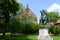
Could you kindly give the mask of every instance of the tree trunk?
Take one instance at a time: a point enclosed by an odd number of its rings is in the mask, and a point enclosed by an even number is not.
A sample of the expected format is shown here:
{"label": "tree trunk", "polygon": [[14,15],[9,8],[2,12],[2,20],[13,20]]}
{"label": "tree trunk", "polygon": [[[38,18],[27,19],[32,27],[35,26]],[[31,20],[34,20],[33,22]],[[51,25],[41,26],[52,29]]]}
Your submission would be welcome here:
{"label": "tree trunk", "polygon": [[6,13],[5,16],[5,23],[3,27],[3,36],[5,36],[6,31],[6,27],[9,22],[9,13],[7,9],[5,12]]}
{"label": "tree trunk", "polygon": [[3,27],[3,33],[2,31],[3,34],[2,36],[4,40],[5,37],[5,33],[6,33],[5,29],[6,31],[5,26],[6,28],[5,24]]}
{"label": "tree trunk", "polygon": [[3,38],[5,35],[5,30],[3,33]]}

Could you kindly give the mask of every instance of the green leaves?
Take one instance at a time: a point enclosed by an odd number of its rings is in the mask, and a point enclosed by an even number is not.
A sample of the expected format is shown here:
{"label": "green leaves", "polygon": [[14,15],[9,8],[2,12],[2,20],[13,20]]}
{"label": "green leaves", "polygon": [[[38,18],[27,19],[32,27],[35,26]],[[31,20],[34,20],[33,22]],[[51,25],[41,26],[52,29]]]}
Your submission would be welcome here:
{"label": "green leaves", "polygon": [[56,22],[59,18],[58,13],[56,12],[47,12],[47,15],[50,22]]}
{"label": "green leaves", "polygon": [[[17,1],[16,3],[16,0],[0,0],[0,14],[1,16],[0,17],[1,21],[2,19],[5,24],[3,27],[3,35],[5,35],[6,30],[5,32],[7,26],[7,29],[11,27],[6,25],[9,25],[10,21],[11,15],[16,15],[18,10],[20,9],[20,5]],[[2,11],[1,12],[1,10],[2,10]]]}
{"label": "green leaves", "polygon": [[55,25],[48,25],[50,26],[49,31],[50,32],[55,35],[59,35],[60,33],[60,27]]}

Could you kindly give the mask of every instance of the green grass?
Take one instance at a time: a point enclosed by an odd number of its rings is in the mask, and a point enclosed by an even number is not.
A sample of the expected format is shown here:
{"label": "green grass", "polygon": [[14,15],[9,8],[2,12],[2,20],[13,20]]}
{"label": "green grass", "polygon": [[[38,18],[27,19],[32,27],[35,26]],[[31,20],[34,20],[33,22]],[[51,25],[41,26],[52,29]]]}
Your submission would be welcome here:
{"label": "green grass", "polygon": [[[6,35],[5,38],[2,38],[0,35],[0,40],[4,40],[2,39],[7,40],[37,40],[37,35],[33,34],[22,34],[20,35],[14,35],[11,37],[10,35]],[[53,36],[51,37],[55,40],[60,40],[60,37],[58,36]]]}
{"label": "green grass", "polygon": [[60,40],[60,36],[52,36],[53,40]]}

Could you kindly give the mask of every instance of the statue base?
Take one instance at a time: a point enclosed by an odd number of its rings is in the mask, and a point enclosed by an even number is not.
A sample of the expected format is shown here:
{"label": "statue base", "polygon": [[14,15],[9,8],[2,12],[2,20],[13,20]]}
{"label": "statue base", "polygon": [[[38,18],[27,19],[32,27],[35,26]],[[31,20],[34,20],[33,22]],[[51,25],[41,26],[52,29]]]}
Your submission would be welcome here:
{"label": "statue base", "polygon": [[48,32],[48,29],[44,28],[43,29],[39,29],[39,34],[37,38],[39,40],[53,40],[53,37],[52,39]]}

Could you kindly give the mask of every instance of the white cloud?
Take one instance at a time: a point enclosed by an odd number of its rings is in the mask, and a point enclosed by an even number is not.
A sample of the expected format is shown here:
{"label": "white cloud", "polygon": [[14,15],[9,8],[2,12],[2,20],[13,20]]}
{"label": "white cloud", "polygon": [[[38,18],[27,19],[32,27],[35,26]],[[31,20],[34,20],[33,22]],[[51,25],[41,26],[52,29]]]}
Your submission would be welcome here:
{"label": "white cloud", "polygon": [[54,3],[54,4],[50,6],[47,10],[49,12],[53,11],[58,12],[60,13],[60,5],[56,3]]}

